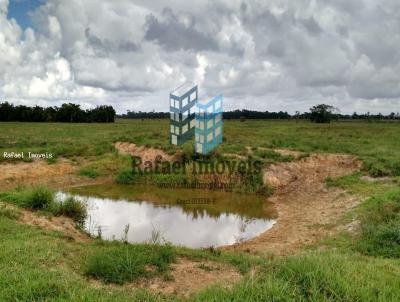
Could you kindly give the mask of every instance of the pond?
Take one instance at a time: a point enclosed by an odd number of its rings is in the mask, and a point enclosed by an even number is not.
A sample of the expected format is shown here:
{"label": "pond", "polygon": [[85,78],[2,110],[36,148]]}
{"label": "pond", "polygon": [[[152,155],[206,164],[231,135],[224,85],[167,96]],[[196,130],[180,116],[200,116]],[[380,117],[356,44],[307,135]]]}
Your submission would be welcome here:
{"label": "pond", "polygon": [[86,231],[96,237],[100,232],[102,238],[108,240],[126,240],[133,243],[139,243],[156,241],[167,242],[177,245],[195,248],[229,245],[247,240],[264,232],[273,226],[276,215],[271,204],[267,202],[265,198],[255,195],[184,189],[162,189],[152,186],[119,185],[111,184],[109,185],[97,185],[72,188],[67,192],[58,192],[59,198],[64,198],[70,195],[87,204],[88,216],[84,226]]}

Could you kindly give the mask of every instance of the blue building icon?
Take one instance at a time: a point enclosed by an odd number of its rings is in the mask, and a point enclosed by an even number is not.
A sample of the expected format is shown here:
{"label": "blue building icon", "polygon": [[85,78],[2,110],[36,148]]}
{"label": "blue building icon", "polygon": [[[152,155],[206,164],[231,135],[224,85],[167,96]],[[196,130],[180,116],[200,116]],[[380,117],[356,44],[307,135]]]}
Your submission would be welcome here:
{"label": "blue building icon", "polygon": [[170,143],[176,145],[181,145],[195,136],[195,152],[201,154],[206,155],[222,142],[223,124],[223,101],[222,94],[207,102],[200,102],[198,99],[198,86],[192,83],[186,83],[170,93]]}
{"label": "blue building icon", "polygon": [[221,95],[216,97],[210,101],[206,103],[197,102],[197,109],[195,117],[196,122],[195,135],[195,147],[196,153],[203,154],[207,154],[212,150],[218,145],[222,143],[223,117],[223,99]]}
{"label": "blue building icon", "polygon": [[170,140],[172,144],[177,145],[181,145],[194,136],[195,120],[195,108],[198,98],[198,94],[197,85],[190,83],[186,83],[176,89],[170,93]]}

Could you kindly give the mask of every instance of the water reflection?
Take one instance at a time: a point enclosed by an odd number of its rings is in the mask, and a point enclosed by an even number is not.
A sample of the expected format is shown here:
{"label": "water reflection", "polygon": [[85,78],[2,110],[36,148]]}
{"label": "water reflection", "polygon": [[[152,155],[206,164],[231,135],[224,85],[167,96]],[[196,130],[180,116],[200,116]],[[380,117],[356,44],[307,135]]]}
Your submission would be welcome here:
{"label": "water reflection", "polygon": [[[149,188],[126,186],[94,186],[78,188],[67,194],[73,194],[79,199],[87,203],[89,216],[85,225],[86,230],[96,236],[100,227],[103,239],[121,239],[125,237],[124,232],[125,227],[129,224],[129,231],[127,235],[128,242],[145,242],[149,240],[155,230],[160,232],[163,239],[175,245],[181,245],[193,248],[226,245],[252,238],[271,228],[275,221],[271,210],[264,201],[253,196],[253,200],[246,200],[245,195],[217,192],[207,192],[207,199],[216,202],[200,204],[189,204],[196,194],[204,194],[204,191],[194,193],[189,190],[171,190],[173,194],[164,189],[160,192],[155,188]],[[60,198],[64,198],[66,193],[60,193]],[[177,200],[185,200],[188,202],[182,204]]]}

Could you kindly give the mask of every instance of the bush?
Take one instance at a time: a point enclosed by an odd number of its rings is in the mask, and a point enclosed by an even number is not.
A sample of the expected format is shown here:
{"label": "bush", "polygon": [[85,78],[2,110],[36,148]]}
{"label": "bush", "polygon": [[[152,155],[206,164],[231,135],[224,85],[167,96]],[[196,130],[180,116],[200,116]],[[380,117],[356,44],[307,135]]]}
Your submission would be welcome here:
{"label": "bush", "polygon": [[27,206],[28,207],[34,210],[44,210],[49,209],[54,201],[54,192],[46,188],[40,187],[33,189],[28,196],[26,200]]}
{"label": "bush", "polygon": [[10,192],[5,193],[1,193],[0,196],[2,198],[6,201],[11,202],[19,206],[24,208],[28,208],[34,210],[47,210],[51,208],[53,204],[54,200],[54,192],[46,188],[41,187],[37,187],[29,190],[21,190]]}
{"label": "bush", "polygon": [[77,200],[72,197],[68,197],[68,198],[60,203],[58,211],[56,214],[61,215],[72,218],[78,225],[82,226],[84,222],[87,217],[87,212],[86,205],[83,203]]}
{"label": "bush", "polygon": [[81,176],[85,176],[89,178],[95,179],[96,178],[100,175],[99,172],[98,172],[95,170],[87,168],[86,168],[79,170],[79,175]]}
{"label": "bush", "polygon": [[86,275],[99,279],[107,283],[123,284],[127,282],[131,282],[141,278],[147,278],[165,273],[169,270],[169,264],[175,261],[176,255],[172,246],[166,245],[129,245],[119,242],[115,242],[104,246],[89,257],[84,270]]}
{"label": "bush", "polygon": [[135,178],[133,174],[131,169],[126,169],[121,171],[120,171],[115,180],[118,184],[132,184],[135,182]]}

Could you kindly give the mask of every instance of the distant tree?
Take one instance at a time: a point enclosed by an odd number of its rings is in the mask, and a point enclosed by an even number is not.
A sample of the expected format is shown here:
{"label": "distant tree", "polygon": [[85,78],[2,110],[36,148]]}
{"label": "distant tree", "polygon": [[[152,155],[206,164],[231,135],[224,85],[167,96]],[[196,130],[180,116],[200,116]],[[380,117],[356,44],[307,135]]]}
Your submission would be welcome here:
{"label": "distant tree", "polygon": [[4,103],[0,103],[0,121],[38,122],[52,122],[79,123],[92,122],[111,123],[115,122],[115,118],[116,112],[112,106],[99,106],[94,109],[88,110],[82,110],[79,105],[70,103],[66,104],[62,104],[61,108],[55,107],[42,108],[41,106],[30,107],[22,105],[15,106],[7,102]]}
{"label": "distant tree", "polygon": [[11,121],[13,117],[14,113],[14,106],[7,102],[0,104],[0,121]]}
{"label": "distant tree", "polygon": [[324,104],[320,104],[320,105],[313,106],[310,110],[310,119],[312,122],[321,123],[330,123],[332,119],[333,115],[334,107],[329,105]]}
{"label": "distant tree", "polygon": [[89,114],[90,116],[90,120],[94,122],[100,122],[109,123],[114,122],[115,116],[115,110],[110,106],[100,106],[93,109],[91,110]]}

